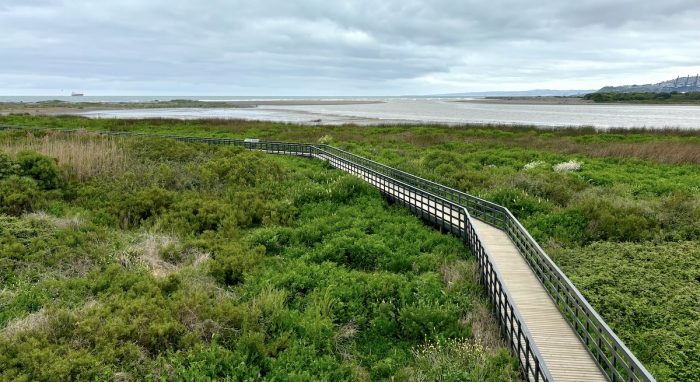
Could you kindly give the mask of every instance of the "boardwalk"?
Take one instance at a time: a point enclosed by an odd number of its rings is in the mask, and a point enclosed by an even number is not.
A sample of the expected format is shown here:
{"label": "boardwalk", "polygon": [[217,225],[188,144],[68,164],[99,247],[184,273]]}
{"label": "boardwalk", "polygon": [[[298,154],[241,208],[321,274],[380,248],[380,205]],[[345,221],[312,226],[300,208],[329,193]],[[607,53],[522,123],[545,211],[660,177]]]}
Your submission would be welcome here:
{"label": "boardwalk", "polygon": [[508,237],[504,232],[474,218],[472,221],[485,246],[490,253],[493,262],[503,276],[504,282],[525,320],[525,324],[532,335],[555,381],[607,381],[589,353],[573,330],[563,317],[541,284]]}
{"label": "boardwalk", "polygon": [[[541,284],[505,232],[472,217],[471,221],[484,246],[489,253],[493,264],[500,272],[506,289],[508,289],[525,322],[552,376],[555,381],[608,381],[584,345],[571,327],[565,320]],[[424,199],[402,186],[383,182],[373,175],[359,169],[348,167],[333,158],[322,155],[318,159],[327,160],[335,167],[360,177],[387,195],[410,204],[416,204],[423,210],[459,225],[464,229],[464,224],[452,216],[455,216],[442,206]]]}

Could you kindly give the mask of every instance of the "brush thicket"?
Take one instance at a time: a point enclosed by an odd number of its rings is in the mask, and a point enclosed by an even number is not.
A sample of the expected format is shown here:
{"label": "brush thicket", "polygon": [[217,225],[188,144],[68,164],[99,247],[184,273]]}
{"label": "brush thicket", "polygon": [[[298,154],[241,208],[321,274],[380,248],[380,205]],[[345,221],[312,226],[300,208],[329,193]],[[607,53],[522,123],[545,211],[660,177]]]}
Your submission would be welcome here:
{"label": "brush thicket", "polygon": [[66,134],[53,132],[42,136],[36,136],[30,133],[21,139],[4,140],[0,142],[0,151],[13,155],[19,152],[29,150],[38,152],[56,159],[59,165],[69,176],[79,180],[83,180],[98,176],[108,176],[121,173],[127,167],[127,156],[120,142],[121,138],[86,133]]}

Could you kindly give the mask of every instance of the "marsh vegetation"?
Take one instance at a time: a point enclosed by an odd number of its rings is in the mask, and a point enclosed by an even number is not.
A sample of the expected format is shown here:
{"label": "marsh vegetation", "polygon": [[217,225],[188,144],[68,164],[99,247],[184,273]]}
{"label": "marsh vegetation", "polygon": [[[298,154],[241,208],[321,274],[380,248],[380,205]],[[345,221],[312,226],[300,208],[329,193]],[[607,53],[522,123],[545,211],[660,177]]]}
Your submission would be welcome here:
{"label": "marsh vegetation", "polygon": [[[541,129],[521,127],[478,126],[454,128],[436,126],[324,127],[238,121],[94,120],[72,117],[50,118],[21,115],[0,118],[1,123],[96,130],[138,131],[147,133],[250,138],[327,143],[508,206],[569,276],[609,324],[660,381],[700,380],[700,151],[700,133],[688,131],[611,130],[603,133],[592,129]],[[279,188],[266,186],[261,198],[272,204],[289,199],[299,213],[290,217],[275,211],[272,225],[250,230],[250,246],[264,246],[264,260],[273,254],[305,264],[340,264],[349,272],[438,270],[444,290],[451,291],[450,280],[456,276],[461,286],[468,278],[470,262],[438,262],[424,269],[420,257],[408,257],[409,248],[421,248],[426,239],[411,232],[394,243],[404,224],[421,225],[399,211],[387,210],[406,219],[393,228],[374,229],[371,234],[387,233],[370,244],[358,239],[369,226],[361,222],[373,217],[362,214],[371,199],[376,209],[386,209],[376,195],[357,198],[347,190],[313,210],[282,194],[266,194]],[[105,232],[131,232],[147,227],[169,227],[182,243],[181,235],[211,235],[211,223],[186,222],[189,215],[208,216],[174,202],[150,201],[139,206],[155,213],[120,205],[98,214]],[[450,358],[420,356],[425,349],[479,348],[465,345],[454,338],[475,338],[473,333],[460,333],[457,327],[444,326],[439,332],[452,334],[425,339],[417,338],[415,332],[402,332],[394,338],[410,338],[404,358],[391,357],[396,366],[380,373],[373,362],[359,363],[371,378],[387,377],[398,370],[412,370],[414,378],[427,359],[445,360]],[[336,237],[332,232],[343,232],[338,225],[313,225],[308,234],[334,236],[333,248],[360,247],[355,251],[321,251],[313,244],[298,245],[291,232],[344,207],[357,212],[359,228]],[[327,184],[326,176],[354,185],[350,189],[372,194],[371,189],[333,172],[324,172],[315,162],[276,158],[261,161],[280,161],[305,167],[288,183],[275,180],[275,184],[311,183]],[[87,209],[108,206],[110,197],[101,195],[99,203],[91,199],[72,199],[71,206]],[[147,144],[130,143],[141,148],[138,155],[131,153],[126,157],[161,158],[160,144],[146,150]],[[177,176],[165,183],[160,180],[155,184],[169,192],[179,189],[189,176]],[[438,235],[450,248],[442,258],[456,259],[464,250],[451,239]],[[57,218],[73,216],[65,210],[39,203],[37,208]],[[443,298],[420,308],[431,314],[450,308]],[[477,301],[479,295],[472,279],[469,294],[462,290],[457,295]],[[394,257],[387,248],[406,242],[402,255]],[[354,345],[355,354],[376,354],[377,349]],[[215,253],[216,249],[202,245],[194,246],[193,253]],[[212,214],[239,199],[234,198],[210,208]],[[149,188],[138,197],[155,197],[159,192]],[[27,140],[25,133],[6,133],[18,141]],[[210,274],[222,286],[230,276]],[[154,175],[132,177],[132,183],[157,175],[160,171],[150,170]],[[347,315],[338,321],[331,320],[337,329],[347,324]],[[217,233],[229,226],[214,219]],[[368,312],[366,317],[381,317],[381,309]],[[475,306],[473,302],[457,301],[454,306]],[[267,273],[258,280],[275,279],[275,274]],[[359,265],[351,253],[363,253]],[[215,149],[195,146],[197,153]],[[357,326],[357,333],[367,333],[365,326]],[[299,186],[309,192],[317,186]],[[125,195],[123,185],[115,195]],[[22,210],[6,212],[24,216]],[[505,356],[497,365],[509,364]],[[40,191],[51,198],[54,191]],[[269,168],[261,173],[276,173]]]}
{"label": "marsh vegetation", "polygon": [[459,240],[425,226],[403,209],[387,205],[376,190],[354,178],[307,159],[272,156],[233,148],[155,139],[110,138],[97,135],[6,131],[0,134],[0,380],[354,380],[488,380],[517,380],[518,365],[505,349],[474,272],[474,263]]}

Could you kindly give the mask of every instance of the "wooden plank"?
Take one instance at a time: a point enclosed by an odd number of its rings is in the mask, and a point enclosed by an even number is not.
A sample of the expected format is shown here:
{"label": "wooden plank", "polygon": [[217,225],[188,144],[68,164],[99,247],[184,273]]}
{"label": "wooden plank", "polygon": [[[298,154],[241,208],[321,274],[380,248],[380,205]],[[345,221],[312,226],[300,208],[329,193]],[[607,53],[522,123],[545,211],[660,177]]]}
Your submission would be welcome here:
{"label": "wooden plank", "polygon": [[526,326],[530,332],[552,375],[556,381],[608,381],[584,345],[559,311],[541,284],[505,232],[473,218],[472,222],[484,246],[490,254],[492,263],[499,271],[503,278],[502,282],[512,296],[514,305],[518,307]]}

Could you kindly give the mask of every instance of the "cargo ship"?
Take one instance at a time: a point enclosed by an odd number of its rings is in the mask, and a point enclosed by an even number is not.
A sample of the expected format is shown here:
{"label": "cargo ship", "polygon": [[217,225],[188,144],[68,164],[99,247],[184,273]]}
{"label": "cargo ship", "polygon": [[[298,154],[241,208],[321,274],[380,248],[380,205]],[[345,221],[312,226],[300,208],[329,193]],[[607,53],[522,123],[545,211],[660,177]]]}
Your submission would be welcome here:
{"label": "cargo ship", "polygon": [[82,93],[73,92],[72,91],[71,96],[84,96],[84,94]]}

